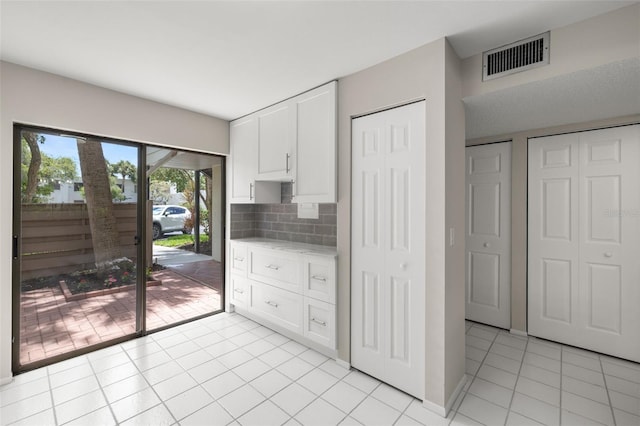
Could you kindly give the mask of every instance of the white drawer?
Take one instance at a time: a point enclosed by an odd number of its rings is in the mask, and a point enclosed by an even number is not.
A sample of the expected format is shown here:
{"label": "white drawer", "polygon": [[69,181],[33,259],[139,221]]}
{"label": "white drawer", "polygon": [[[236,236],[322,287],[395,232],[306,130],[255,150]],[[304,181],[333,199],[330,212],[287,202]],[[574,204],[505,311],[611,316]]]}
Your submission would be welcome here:
{"label": "white drawer", "polygon": [[299,255],[276,250],[260,249],[255,249],[249,248],[249,264],[248,277],[254,280],[276,286],[294,292],[301,293],[301,263]]}
{"label": "white drawer", "polygon": [[247,266],[248,261],[247,258],[247,247],[242,244],[237,244],[231,243],[230,248],[231,254],[230,265],[232,273],[237,273],[246,276]]}
{"label": "white drawer", "polygon": [[248,281],[245,277],[234,274],[230,274],[230,302],[235,305],[243,308],[247,308],[247,304],[249,299],[250,287]]}
{"label": "white drawer", "polygon": [[336,293],[336,265],[335,258],[319,256],[304,256],[303,289],[303,295],[330,303],[335,305]]}
{"label": "white drawer", "polygon": [[303,335],[307,338],[329,348],[336,349],[335,326],[335,305],[305,297],[304,304]]}
{"label": "white drawer", "polygon": [[251,281],[251,299],[249,309],[255,313],[279,325],[297,333],[302,334],[302,316],[303,296],[265,284]]}

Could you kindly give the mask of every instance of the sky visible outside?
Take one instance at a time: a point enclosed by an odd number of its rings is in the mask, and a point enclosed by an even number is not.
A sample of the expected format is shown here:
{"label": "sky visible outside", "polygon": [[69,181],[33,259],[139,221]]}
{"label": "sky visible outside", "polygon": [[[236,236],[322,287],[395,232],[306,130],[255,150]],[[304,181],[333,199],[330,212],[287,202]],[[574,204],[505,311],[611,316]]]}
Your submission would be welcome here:
{"label": "sky visible outside", "polygon": [[[42,134],[45,138],[45,142],[39,145],[41,152],[51,157],[65,157],[72,158],[76,165],[76,171],[77,177],[81,176],[76,139],[72,137],[68,137],[46,134]],[[137,166],[137,148],[129,146],[103,142],[102,144],[104,157],[109,163],[114,164],[121,160],[125,160]]]}

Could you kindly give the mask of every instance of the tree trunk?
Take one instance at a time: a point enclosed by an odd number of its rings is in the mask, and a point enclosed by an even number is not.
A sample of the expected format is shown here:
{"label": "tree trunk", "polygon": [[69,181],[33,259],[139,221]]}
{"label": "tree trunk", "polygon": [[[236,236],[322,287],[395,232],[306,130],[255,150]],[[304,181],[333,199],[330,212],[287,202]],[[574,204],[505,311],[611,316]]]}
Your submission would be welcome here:
{"label": "tree trunk", "polygon": [[87,139],[86,141],[78,139],[77,144],[83,182],[92,238],[96,267],[101,270],[106,269],[112,265],[115,260],[122,258],[122,254],[116,220],[113,207],[109,176],[100,141]]}
{"label": "tree trunk", "polygon": [[205,204],[208,212],[208,233],[210,244],[213,244],[213,211],[212,207],[213,193],[213,170],[209,169],[210,176],[207,175],[205,180],[206,196]]}
{"label": "tree trunk", "polygon": [[37,133],[29,132],[23,132],[22,136],[23,136],[27,143],[31,152],[31,159],[28,170],[27,177],[27,181],[25,193],[23,196],[23,202],[28,203],[33,202],[35,197],[38,183],[38,174],[41,164],[41,155],[38,143]]}

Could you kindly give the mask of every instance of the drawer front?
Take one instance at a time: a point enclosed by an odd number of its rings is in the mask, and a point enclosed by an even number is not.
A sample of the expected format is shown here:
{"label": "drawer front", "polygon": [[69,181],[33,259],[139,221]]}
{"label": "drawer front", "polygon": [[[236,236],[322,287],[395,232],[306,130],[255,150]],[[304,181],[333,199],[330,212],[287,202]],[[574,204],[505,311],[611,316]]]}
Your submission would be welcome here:
{"label": "drawer front", "polygon": [[249,268],[248,275],[251,279],[273,285],[294,292],[301,293],[301,265],[300,256],[292,253],[288,253],[276,250],[269,250],[249,249]]}
{"label": "drawer front", "polygon": [[248,262],[247,257],[247,247],[244,245],[231,243],[231,261],[230,259],[231,266],[231,272],[240,274],[246,277],[247,266]]}
{"label": "drawer front", "polygon": [[246,309],[249,298],[250,287],[249,286],[248,281],[245,277],[234,274],[230,274],[230,302],[235,305]]}
{"label": "drawer front", "polygon": [[335,328],[335,305],[304,297],[304,304],[303,335],[307,338],[329,348],[336,349]]}
{"label": "drawer front", "polygon": [[316,256],[304,256],[304,263],[303,294],[308,297],[310,297],[333,304],[335,304],[336,294],[336,265],[335,258],[331,258]]}
{"label": "drawer front", "polygon": [[265,284],[256,282],[251,282],[251,296],[250,309],[254,314],[259,315],[267,319],[292,331],[302,334],[303,296]]}

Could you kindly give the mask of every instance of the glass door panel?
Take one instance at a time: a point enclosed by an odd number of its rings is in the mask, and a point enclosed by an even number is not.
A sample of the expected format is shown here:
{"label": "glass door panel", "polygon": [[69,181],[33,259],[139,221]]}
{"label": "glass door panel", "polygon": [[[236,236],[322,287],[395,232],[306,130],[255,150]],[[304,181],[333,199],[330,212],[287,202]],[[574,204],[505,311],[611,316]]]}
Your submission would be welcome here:
{"label": "glass door panel", "polygon": [[149,169],[149,191],[150,203],[147,221],[151,224],[148,233],[150,258],[147,263],[147,269],[152,280],[148,282],[146,290],[146,328],[150,331],[164,328],[223,310],[224,274],[222,252],[224,235],[223,164],[222,158],[217,156],[147,146],[147,162]]}
{"label": "glass door panel", "polygon": [[19,300],[14,297],[14,334],[19,341],[18,349],[14,351],[14,371],[42,365],[91,346],[102,344],[140,332],[141,326],[137,320],[136,285],[138,281],[138,252],[137,238],[139,234],[137,176],[139,146],[98,139],[64,135],[24,127],[17,128],[15,141],[19,156],[20,178],[14,194],[14,267],[14,290]]}

